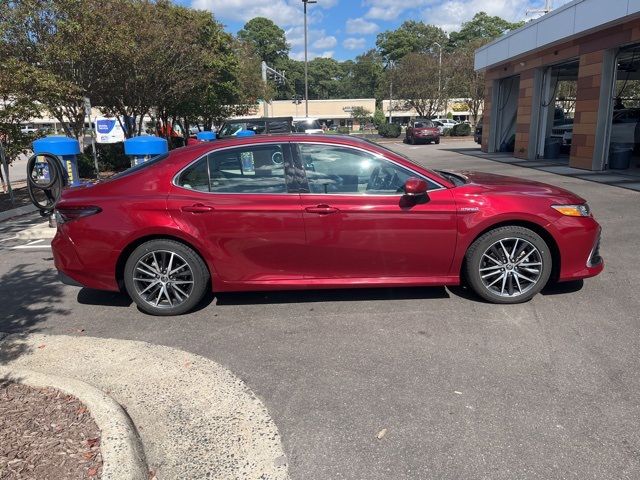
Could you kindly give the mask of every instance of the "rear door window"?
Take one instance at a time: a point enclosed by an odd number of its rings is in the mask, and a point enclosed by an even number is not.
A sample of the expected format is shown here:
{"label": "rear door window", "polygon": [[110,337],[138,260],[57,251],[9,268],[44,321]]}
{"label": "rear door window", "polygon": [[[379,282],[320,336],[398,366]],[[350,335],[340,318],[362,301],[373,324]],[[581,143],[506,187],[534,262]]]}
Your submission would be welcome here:
{"label": "rear door window", "polygon": [[191,165],[183,171],[178,180],[177,185],[181,187],[193,190],[216,193],[269,193],[273,194],[284,193],[288,191],[285,176],[285,146],[281,144],[269,144],[267,145],[250,145],[213,152]]}

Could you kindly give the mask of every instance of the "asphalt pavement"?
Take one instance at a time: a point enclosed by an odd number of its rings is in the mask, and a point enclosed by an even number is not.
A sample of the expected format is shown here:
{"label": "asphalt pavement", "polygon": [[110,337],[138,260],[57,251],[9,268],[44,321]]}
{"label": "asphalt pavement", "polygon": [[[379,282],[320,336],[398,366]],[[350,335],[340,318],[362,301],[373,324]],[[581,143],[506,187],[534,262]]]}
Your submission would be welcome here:
{"label": "asphalt pavement", "polygon": [[425,288],[253,293],[212,295],[199,311],[177,318],[150,317],[138,311],[126,296],[64,286],[56,281],[48,239],[24,239],[16,233],[41,220],[34,216],[0,224],[0,331],[75,335],[136,340],[182,349],[211,359],[242,379],[266,406],[281,435],[292,479],[636,479],[640,477],[640,272],[640,193],[461,154],[476,147],[470,142],[445,142],[440,145],[407,146],[399,142],[388,145],[433,168],[470,169],[520,176],[565,187],[588,199],[604,231],[602,251],[607,266],[601,276],[578,283],[555,286],[524,305],[500,306],[483,303],[463,288]]}

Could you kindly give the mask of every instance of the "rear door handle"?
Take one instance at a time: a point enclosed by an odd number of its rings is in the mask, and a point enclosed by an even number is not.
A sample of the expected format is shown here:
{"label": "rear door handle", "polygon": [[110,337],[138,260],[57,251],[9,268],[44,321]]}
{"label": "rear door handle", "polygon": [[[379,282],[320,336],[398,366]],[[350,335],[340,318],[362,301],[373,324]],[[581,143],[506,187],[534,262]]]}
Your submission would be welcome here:
{"label": "rear door handle", "polygon": [[306,206],[305,211],[309,213],[313,213],[323,215],[325,215],[339,212],[339,209],[328,205],[317,205],[319,206],[311,207],[307,207]]}
{"label": "rear door handle", "polygon": [[202,204],[196,204],[188,206],[184,206],[180,209],[184,212],[197,213],[203,213],[212,212],[214,209],[214,207],[209,206]]}

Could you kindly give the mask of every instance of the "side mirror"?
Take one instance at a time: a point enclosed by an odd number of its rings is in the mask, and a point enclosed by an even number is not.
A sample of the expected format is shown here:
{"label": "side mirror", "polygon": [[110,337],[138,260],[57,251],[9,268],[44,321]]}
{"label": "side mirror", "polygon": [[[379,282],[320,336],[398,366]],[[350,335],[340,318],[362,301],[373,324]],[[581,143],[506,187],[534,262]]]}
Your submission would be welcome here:
{"label": "side mirror", "polygon": [[418,197],[427,197],[428,185],[426,181],[422,179],[414,177],[410,177],[405,183],[404,188],[404,193],[406,196],[415,198]]}

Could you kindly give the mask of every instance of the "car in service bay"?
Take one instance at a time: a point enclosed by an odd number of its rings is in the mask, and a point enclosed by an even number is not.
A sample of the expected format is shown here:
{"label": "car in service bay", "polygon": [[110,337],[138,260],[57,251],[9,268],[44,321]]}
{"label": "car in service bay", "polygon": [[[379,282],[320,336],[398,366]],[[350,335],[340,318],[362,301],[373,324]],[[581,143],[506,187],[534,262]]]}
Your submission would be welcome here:
{"label": "car in service bay", "polygon": [[566,281],[595,276],[604,268],[599,252],[600,228],[584,199],[566,190],[537,182],[484,173],[433,171],[381,146],[347,136],[287,134],[221,140],[177,149],[94,185],[65,189],[55,211],[59,227],[52,243],[55,265],[66,282],[97,289],[127,292],[143,312],[159,315],[175,315],[191,311],[211,288],[213,292],[296,289],[457,285],[465,281],[481,298],[494,303],[517,303],[529,300],[550,281]]}

